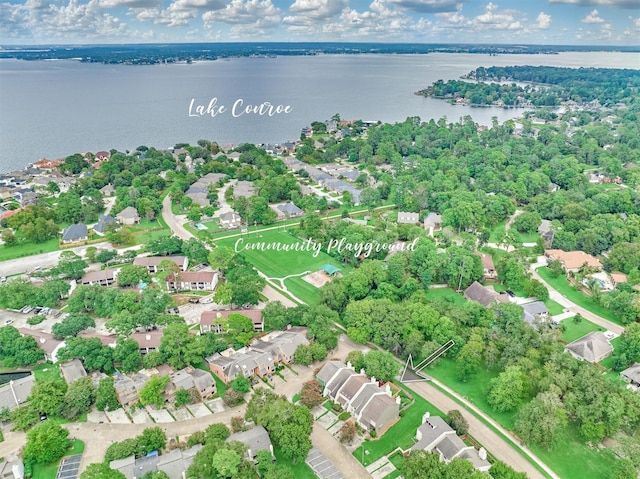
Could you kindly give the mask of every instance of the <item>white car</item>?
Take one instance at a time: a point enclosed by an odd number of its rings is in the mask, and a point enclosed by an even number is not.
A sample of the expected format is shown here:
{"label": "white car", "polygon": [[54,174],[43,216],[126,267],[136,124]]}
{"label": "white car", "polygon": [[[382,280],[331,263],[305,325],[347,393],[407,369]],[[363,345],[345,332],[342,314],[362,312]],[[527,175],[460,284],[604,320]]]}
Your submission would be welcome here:
{"label": "white car", "polygon": [[6,276],[2,276],[0,279],[0,282],[4,283],[4,282],[8,281],[7,280]]}
{"label": "white car", "polygon": [[208,304],[213,302],[213,299],[211,298],[205,298],[201,300],[200,299],[200,303],[204,304]]}
{"label": "white car", "polygon": [[13,323],[14,321],[11,319],[7,319],[4,324],[7,325],[9,325]]}

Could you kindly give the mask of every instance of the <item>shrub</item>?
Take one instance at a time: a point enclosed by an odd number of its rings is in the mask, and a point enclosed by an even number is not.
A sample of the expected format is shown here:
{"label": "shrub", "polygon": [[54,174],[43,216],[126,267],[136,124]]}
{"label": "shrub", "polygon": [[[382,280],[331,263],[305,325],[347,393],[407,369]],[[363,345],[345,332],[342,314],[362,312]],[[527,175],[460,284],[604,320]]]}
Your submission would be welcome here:
{"label": "shrub", "polygon": [[46,321],[46,316],[42,315],[36,315],[27,319],[27,321],[26,321],[28,325],[36,325],[42,323],[45,319]]}
{"label": "shrub", "polygon": [[232,407],[236,406],[244,401],[243,395],[232,389],[227,389],[224,394],[223,401],[227,406]]}

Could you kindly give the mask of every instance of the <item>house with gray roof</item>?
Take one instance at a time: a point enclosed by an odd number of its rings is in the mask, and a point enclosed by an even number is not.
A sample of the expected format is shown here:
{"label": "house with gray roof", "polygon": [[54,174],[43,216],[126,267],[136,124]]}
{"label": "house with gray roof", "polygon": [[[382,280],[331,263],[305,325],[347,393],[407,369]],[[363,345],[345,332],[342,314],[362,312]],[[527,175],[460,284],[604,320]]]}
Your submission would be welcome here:
{"label": "house with gray roof", "polygon": [[140,221],[140,216],[137,209],[132,206],[128,206],[115,216],[118,222],[124,225],[129,225],[138,224]]}
{"label": "house with gray roof", "polygon": [[238,181],[233,188],[233,195],[234,199],[241,197],[249,198],[250,197],[256,195],[258,190],[251,181]]}
{"label": "house with gray roof", "polygon": [[75,242],[84,241],[88,239],[88,229],[86,225],[82,223],[78,223],[71,225],[64,230],[62,238],[63,243],[70,243]]}
{"label": "house with gray roof", "polygon": [[93,230],[100,235],[104,235],[106,231],[106,227],[110,224],[116,224],[117,222],[115,218],[110,215],[100,215],[98,222],[94,225]]}
{"label": "house with gray roof", "polygon": [[424,224],[425,230],[429,231],[429,236],[433,237],[435,231],[439,231],[441,229],[442,217],[441,215],[434,212],[430,212],[424,219]]}
{"label": "house with gray roof", "polygon": [[233,228],[239,228],[242,224],[242,219],[239,214],[233,211],[220,215],[219,220],[221,227],[230,229]]}
{"label": "house with gray roof", "polygon": [[640,388],[640,363],[634,363],[633,365],[626,369],[620,372],[620,375],[623,379],[625,381],[636,388]]}
{"label": "house with gray roof", "polygon": [[604,334],[599,331],[594,331],[566,345],[565,349],[577,359],[587,361],[591,363],[598,363],[613,353],[613,348]]}
{"label": "house with gray roof", "polygon": [[522,303],[523,313],[523,320],[536,329],[540,329],[542,325],[550,326],[550,317],[549,310],[543,302],[539,301],[523,304]]}
{"label": "house with gray roof", "polygon": [[475,301],[487,307],[503,302],[509,302],[509,296],[505,293],[499,294],[475,281],[464,291],[464,297],[471,301]]}
{"label": "house with gray roof", "polygon": [[392,396],[390,386],[381,387],[374,378],[368,378],[363,371],[356,373],[350,364],[346,365],[340,361],[327,361],[316,377],[324,386],[323,395],[342,406],[345,410],[349,412],[359,425],[369,431],[382,432],[399,419],[399,397],[395,399]]}
{"label": "house with gray roof", "polygon": [[280,218],[294,218],[299,217],[304,215],[304,211],[291,202],[286,203],[274,206],[276,212]]}
{"label": "house with gray roof", "polygon": [[65,381],[68,385],[81,378],[87,376],[87,373],[82,363],[79,359],[75,358],[60,364],[60,370],[61,374]]}
{"label": "house with gray roof", "polygon": [[256,426],[247,431],[238,432],[230,435],[227,439],[226,442],[238,441],[246,445],[247,449],[246,455],[248,460],[255,461],[258,453],[264,450],[269,452],[274,458],[274,450],[268,433],[263,426]]}
{"label": "house with gray roof", "polygon": [[0,410],[5,408],[12,410],[23,404],[31,394],[31,390],[35,384],[35,378],[33,374],[29,374],[29,375],[19,379],[9,381],[9,382],[0,386]]}
{"label": "house with gray roof", "polygon": [[113,196],[115,193],[115,189],[112,184],[107,184],[99,190],[103,196],[108,197]]}
{"label": "house with gray roof", "polygon": [[150,378],[142,373],[137,373],[132,377],[122,374],[118,374],[114,376],[114,386],[119,403],[124,407],[133,407],[138,403],[139,399],[138,393]]}
{"label": "house with gray roof", "polygon": [[423,450],[440,455],[440,461],[449,462],[456,458],[469,460],[473,464],[475,469],[484,472],[488,472],[491,466],[487,459],[487,452],[482,448],[478,450],[471,446],[467,446],[457,435],[455,431],[439,416],[431,416],[428,412],[423,415],[422,423],[418,428],[416,432],[416,438],[417,442],[410,449],[416,451]]}
{"label": "house with gray roof", "polygon": [[553,242],[554,235],[554,231],[552,227],[552,222],[549,220],[543,219],[538,227],[537,232],[542,238],[546,247],[550,247]]}

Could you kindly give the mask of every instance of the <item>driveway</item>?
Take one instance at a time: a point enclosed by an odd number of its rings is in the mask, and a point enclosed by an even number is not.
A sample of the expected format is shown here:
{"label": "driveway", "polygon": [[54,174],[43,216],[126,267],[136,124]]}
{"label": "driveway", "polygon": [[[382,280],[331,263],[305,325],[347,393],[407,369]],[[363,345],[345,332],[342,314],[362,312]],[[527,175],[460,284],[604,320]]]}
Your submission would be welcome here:
{"label": "driveway", "polygon": [[176,216],[174,216],[171,210],[171,199],[169,195],[166,195],[163,201],[162,216],[165,222],[172,232],[175,235],[184,240],[188,240],[194,237],[194,235],[184,228],[183,225]]}

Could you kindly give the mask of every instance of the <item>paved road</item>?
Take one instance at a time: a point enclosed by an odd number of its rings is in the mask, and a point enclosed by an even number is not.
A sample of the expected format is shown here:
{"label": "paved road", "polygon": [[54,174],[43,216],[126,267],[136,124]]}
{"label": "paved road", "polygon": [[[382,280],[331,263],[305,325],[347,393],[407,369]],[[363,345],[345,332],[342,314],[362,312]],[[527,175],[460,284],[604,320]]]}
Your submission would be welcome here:
{"label": "paved road", "polygon": [[536,263],[531,265],[530,271],[533,278],[541,282],[549,291],[550,298],[569,310],[573,312],[578,313],[590,321],[609,330],[617,335],[621,335],[625,329],[624,327],[599,316],[594,313],[572,302],[546,282],[534,269],[543,265],[540,263]]}
{"label": "paved road", "polygon": [[178,220],[172,213],[171,208],[171,198],[167,194],[163,200],[162,216],[165,222],[170,229],[173,233],[175,235],[184,240],[188,240],[195,236],[183,227],[183,223]]}
{"label": "paved road", "polygon": [[340,471],[345,478],[354,479],[368,479],[372,478],[363,465],[334,437],[323,427],[316,422],[314,422],[311,438],[313,445],[322,452],[327,459]]}

